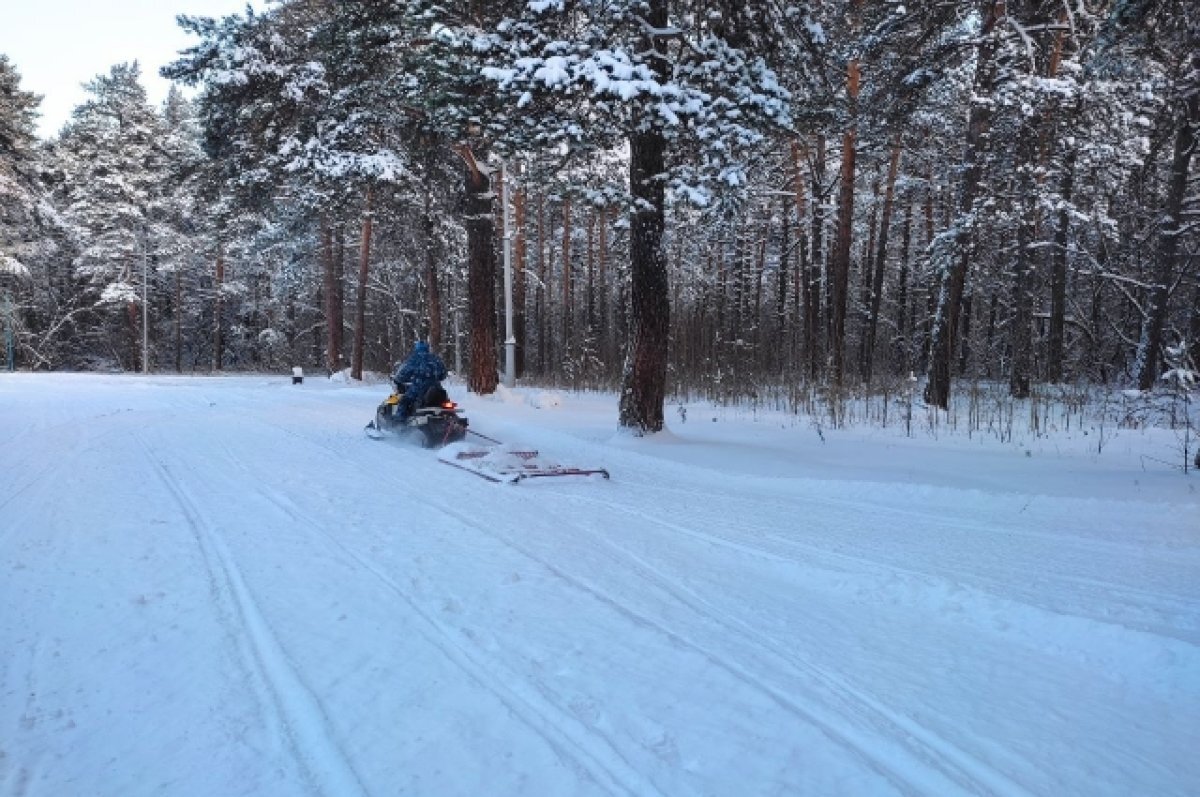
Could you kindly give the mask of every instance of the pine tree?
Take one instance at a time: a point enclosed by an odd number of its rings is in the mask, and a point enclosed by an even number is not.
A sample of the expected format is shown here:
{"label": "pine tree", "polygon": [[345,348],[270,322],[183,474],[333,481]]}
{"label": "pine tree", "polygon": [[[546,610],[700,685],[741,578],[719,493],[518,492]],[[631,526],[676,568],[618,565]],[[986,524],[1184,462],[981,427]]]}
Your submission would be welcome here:
{"label": "pine tree", "polygon": [[670,293],[663,241],[667,195],[707,206],[747,185],[746,151],[763,140],[763,128],[788,120],[788,97],[765,56],[775,49],[785,19],[774,8],[738,3],[674,4],[666,0],[586,3],[575,7],[538,3],[502,23],[493,34],[474,37],[471,45],[488,62],[482,72],[524,113],[525,125],[496,131],[506,146],[530,150],[554,148],[582,153],[629,144],[628,202],[631,237],[630,255],[632,336],[628,348],[619,417],[622,426],[641,433],[662,429],[670,326]]}
{"label": "pine tree", "polygon": [[42,205],[44,199],[38,176],[39,155],[35,143],[36,119],[40,96],[20,89],[20,74],[4,55],[0,54],[0,254],[15,263],[24,258],[31,242],[45,232],[45,211]]}
{"label": "pine tree", "polygon": [[162,130],[158,116],[148,104],[136,61],[115,66],[85,85],[90,97],[75,109],[55,148],[63,174],[54,194],[80,248],[73,269],[96,313],[91,334],[123,341],[124,346],[109,350],[123,366],[134,367],[141,359],[138,335],[144,322],[141,296],[149,276],[143,274],[153,219],[162,201],[167,165],[161,146]]}

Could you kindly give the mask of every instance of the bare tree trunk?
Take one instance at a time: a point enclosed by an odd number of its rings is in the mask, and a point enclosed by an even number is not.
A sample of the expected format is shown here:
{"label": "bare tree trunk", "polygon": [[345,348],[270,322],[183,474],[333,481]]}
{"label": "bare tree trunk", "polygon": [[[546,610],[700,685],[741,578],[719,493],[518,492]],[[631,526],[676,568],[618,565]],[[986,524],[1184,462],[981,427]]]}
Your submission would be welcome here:
{"label": "bare tree trunk", "polygon": [[333,248],[333,230],[326,219],[322,225],[323,288],[325,303],[326,337],[326,365],[330,374],[336,373],[340,364],[340,339],[341,319],[337,300],[338,293],[336,289],[336,272]]}
{"label": "bare tree trunk", "polygon": [[549,353],[548,337],[551,329],[549,303],[548,299],[549,295],[550,279],[546,232],[545,197],[544,193],[539,193],[538,202],[538,227],[539,283],[536,292],[536,309],[538,332],[538,366],[540,375],[544,377],[547,373]]}
{"label": "bare tree trunk", "polygon": [[[1068,145],[1068,151],[1064,154],[1060,209],[1058,214],[1051,260],[1051,301],[1047,343],[1047,361],[1046,377],[1049,382],[1056,383],[1061,381],[1064,372],[1067,265],[1067,252],[1070,218],[1070,206],[1073,189],[1073,171],[1077,152],[1074,146]],[[1055,35],[1047,69],[1047,76],[1052,79],[1056,77],[1061,64],[1068,20],[1065,8],[1059,15],[1059,29]],[[1048,125],[1043,127],[1045,138],[1042,160],[1044,164],[1049,156],[1052,126]],[[1067,114],[1067,128],[1071,126],[1079,112],[1080,106],[1078,102]]]}
{"label": "bare tree trunk", "polygon": [[595,252],[594,247],[597,218],[594,210],[588,217],[587,237],[586,272],[586,290],[585,294],[586,314],[586,327],[590,336],[595,327],[594,311],[595,307]]}
{"label": "bare tree trunk", "polygon": [[569,194],[563,199],[562,263],[562,350],[564,354],[571,350],[572,314],[572,295],[573,287],[571,261],[572,203]]}
{"label": "bare tree trunk", "polygon": [[174,336],[174,364],[176,373],[182,373],[182,317],[184,312],[182,294],[182,269],[177,267],[175,271],[174,282],[175,313],[173,326]]}
{"label": "bare tree trunk", "polygon": [[855,185],[856,138],[857,134],[856,105],[859,88],[859,66],[856,59],[849,62],[847,74],[847,88],[850,122],[843,135],[841,177],[839,197],[838,236],[831,263],[832,267],[831,321],[829,345],[832,356],[833,376],[834,383],[840,387],[843,382],[845,367],[845,341],[848,300],[850,253],[852,243]]}
{"label": "bare tree trunk", "polygon": [[[791,210],[787,196],[781,198],[780,252],[778,261],[775,308],[775,317],[778,345],[778,363],[780,372],[788,359],[784,356],[785,349],[782,345],[788,328],[787,321],[787,294],[790,274],[791,236]],[[796,146],[793,142],[793,153]]]}
{"label": "bare tree trunk", "polygon": [[894,136],[886,183],[884,200],[874,267],[874,272],[864,360],[864,380],[869,384],[872,377],[874,355],[881,303],[883,282],[889,233],[894,204],[895,186],[901,154],[901,136],[898,130]]}
{"label": "bare tree trunk", "polygon": [[1047,346],[1047,380],[1054,383],[1062,381],[1064,370],[1065,346],[1065,329],[1070,211],[1073,189],[1073,174],[1076,152],[1073,148],[1064,157],[1064,171],[1061,192],[1061,205],[1058,215],[1052,258],[1051,281],[1051,302]]}
{"label": "bare tree trunk", "polygon": [[[666,169],[666,138],[651,122],[641,129],[636,118],[630,138],[630,190],[635,203],[631,221],[631,304],[633,325],[621,393],[619,412],[619,425],[639,433],[660,431],[663,427],[670,324],[669,284],[662,244],[665,210],[664,184],[660,177]],[[664,61],[668,58],[661,50],[655,32],[668,29],[667,0],[647,0],[643,50],[657,53],[659,57],[650,61],[657,77],[665,79]],[[634,116],[654,115],[649,109],[639,109]]]}
{"label": "bare tree trunk", "polygon": [[1193,92],[1183,103],[1183,112],[1177,129],[1158,239],[1155,279],[1149,293],[1149,302],[1137,354],[1137,382],[1140,390],[1149,390],[1158,378],[1159,362],[1168,307],[1169,290],[1181,265],[1179,240],[1184,228],[1184,210],[1191,156],[1196,148],[1196,127],[1200,119],[1200,93]]}
{"label": "bare tree trunk", "polygon": [[214,283],[215,297],[214,320],[214,343],[212,365],[212,370],[217,371],[222,370],[223,360],[222,319],[223,311],[223,298],[222,291],[225,274],[225,266],[223,254],[223,247],[219,246],[217,251]]}
{"label": "bare tree trunk", "polygon": [[499,381],[496,363],[496,312],[495,301],[496,267],[495,259],[493,197],[489,175],[480,169],[474,153],[468,145],[460,145],[458,151],[465,164],[465,224],[468,235],[468,296],[470,323],[470,356],[468,389],[476,394],[487,395],[493,393]]}
{"label": "bare tree trunk", "polygon": [[956,374],[960,377],[966,375],[971,356],[971,334],[974,306],[975,290],[973,286],[965,295],[962,305],[962,310],[960,314],[960,326],[958,362]]}
{"label": "bare tree trunk", "polygon": [[909,296],[909,277],[912,221],[913,213],[913,198],[911,190],[906,198],[902,235],[897,297],[897,340],[899,373],[906,374],[912,369],[912,349],[908,310]]}
{"label": "bare tree trunk", "polygon": [[362,226],[359,269],[356,302],[351,373],[353,379],[362,380],[365,345],[365,311],[369,270],[373,209],[373,189],[368,185],[365,196],[365,211]]}
{"label": "bare tree trunk", "polygon": [[860,273],[861,282],[859,303],[861,320],[859,335],[858,363],[860,380],[865,382],[867,370],[865,364],[867,345],[867,332],[870,320],[871,292],[874,270],[874,255],[876,244],[881,201],[881,183],[877,179],[872,186],[870,205],[871,209],[868,225],[868,243],[863,249]]}
{"label": "bare tree trunk", "polygon": [[[917,368],[923,372],[928,368],[932,343],[931,335],[934,316],[936,312],[936,294],[931,285],[925,284],[924,289],[926,301],[926,311],[922,316],[920,324],[920,354]],[[924,238],[925,248],[928,252],[935,238],[935,189],[933,168],[930,167],[926,175],[926,187],[923,204]],[[914,332],[916,329],[916,324],[914,319]]]}
{"label": "bare tree trunk", "polygon": [[[765,277],[767,240],[769,235],[769,225],[764,222],[757,250],[756,267],[754,273],[754,306],[752,343],[756,353],[762,352],[761,341],[761,329],[763,324],[762,303]],[[760,353],[759,360],[762,365]]]}
{"label": "bare tree trunk", "polygon": [[426,298],[428,322],[429,345],[434,352],[438,352],[442,349],[443,333],[442,324],[443,312],[435,242],[435,218],[433,206],[434,179],[433,175],[434,155],[433,144],[428,143],[425,160],[424,189],[422,216],[422,229],[424,244],[424,261]]}
{"label": "bare tree trunk", "polygon": [[527,328],[526,297],[527,293],[526,264],[526,252],[527,242],[525,230],[526,218],[526,193],[523,184],[514,194],[514,212],[515,234],[513,250],[513,293],[514,315],[514,334],[516,339],[515,362],[515,371],[518,378],[523,377],[526,366]]}
{"label": "bare tree trunk", "polygon": [[811,231],[812,245],[811,257],[807,265],[805,279],[807,288],[806,297],[806,337],[811,379],[815,381],[820,377],[822,356],[821,347],[822,311],[823,298],[821,271],[825,256],[824,245],[824,191],[826,144],[824,136],[817,136],[811,179],[812,195]]}
{"label": "bare tree trunk", "polygon": [[[1031,298],[1028,288],[1031,255],[1029,249],[1033,236],[1033,224],[1032,217],[1035,212],[1032,201],[1023,199],[1017,235],[1017,249],[1014,265],[1013,288],[1013,312],[1010,336],[1012,351],[1012,360],[1010,378],[1010,396],[1021,399],[1029,398],[1031,387],[1032,359]],[[1023,185],[1019,190],[1031,198],[1032,186]]]}
{"label": "bare tree trunk", "polygon": [[1197,282],[1193,290],[1191,305],[1192,309],[1189,327],[1189,356],[1193,370],[1200,370],[1200,282]]}
{"label": "bare tree trunk", "polygon": [[335,296],[334,305],[337,322],[335,326],[336,344],[337,371],[343,370],[346,364],[345,349],[345,258],[345,223],[340,219],[334,227],[334,288]]}
{"label": "bare tree trunk", "polygon": [[[996,39],[994,32],[997,22],[1007,15],[1005,0],[981,0],[983,23],[980,35],[980,44],[973,91],[982,101],[974,102],[970,108],[965,144],[965,168],[961,179],[959,204],[959,224],[964,226],[973,210],[983,172],[985,139],[991,120],[990,100],[995,77],[995,62]],[[970,231],[964,227],[957,231],[954,252],[948,254],[949,262],[942,264],[941,284],[931,334],[929,371],[925,394],[927,403],[948,410],[955,339],[970,256]]]}
{"label": "bare tree trunk", "polygon": [[608,256],[607,227],[607,207],[601,207],[599,211],[598,260],[598,285],[599,299],[598,304],[600,350],[607,361],[610,350],[611,328],[609,313],[607,265]]}

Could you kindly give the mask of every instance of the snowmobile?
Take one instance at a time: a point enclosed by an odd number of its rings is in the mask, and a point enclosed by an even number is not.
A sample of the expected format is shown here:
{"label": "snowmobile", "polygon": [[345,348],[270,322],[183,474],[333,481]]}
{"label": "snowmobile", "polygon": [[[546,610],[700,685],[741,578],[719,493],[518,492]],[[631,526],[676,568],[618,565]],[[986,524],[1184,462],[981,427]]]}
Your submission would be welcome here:
{"label": "snowmobile", "polygon": [[417,433],[423,448],[437,448],[450,443],[460,441],[466,436],[469,420],[460,413],[458,405],[450,400],[440,382],[431,386],[406,418],[402,418],[401,402],[408,385],[394,383],[394,391],[377,407],[376,416],[364,429],[368,436],[378,439],[390,433]]}

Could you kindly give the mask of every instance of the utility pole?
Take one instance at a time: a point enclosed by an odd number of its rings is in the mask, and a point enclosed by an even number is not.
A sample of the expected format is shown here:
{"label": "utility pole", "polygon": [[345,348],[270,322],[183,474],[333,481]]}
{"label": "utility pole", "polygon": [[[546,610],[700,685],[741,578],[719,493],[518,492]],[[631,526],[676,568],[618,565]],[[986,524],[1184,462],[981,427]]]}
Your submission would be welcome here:
{"label": "utility pole", "polygon": [[510,217],[509,193],[510,189],[510,177],[506,165],[502,163],[502,190],[501,194],[503,226],[504,291],[505,309],[505,360],[504,385],[509,388],[515,387],[515,348],[516,342],[513,325],[513,284],[512,261],[512,239],[513,233]]}

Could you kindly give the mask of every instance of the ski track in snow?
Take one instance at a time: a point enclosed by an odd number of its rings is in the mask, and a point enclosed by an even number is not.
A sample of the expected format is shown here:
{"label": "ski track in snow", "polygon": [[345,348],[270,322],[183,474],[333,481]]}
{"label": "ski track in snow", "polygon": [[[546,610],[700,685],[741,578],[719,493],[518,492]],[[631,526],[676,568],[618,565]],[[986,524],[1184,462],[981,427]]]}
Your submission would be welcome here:
{"label": "ski track in snow", "polygon": [[[390,687],[355,654],[322,663],[311,651],[330,650],[298,634],[316,590],[346,591],[347,612],[368,602],[400,609],[378,628],[410,634],[427,667],[468,705],[465,720],[490,720],[553,764],[539,781],[569,790],[644,795],[703,792],[714,769],[681,764],[657,749],[645,727],[670,735],[695,714],[669,703],[634,704],[659,690],[697,710],[709,706],[701,686],[671,684],[670,668],[707,676],[698,683],[730,692],[712,696],[712,708],[753,712],[766,744],[748,762],[746,794],[798,791],[795,773],[774,772],[808,738],[808,756],[790,759],[833,776],[837,794],[992,795],[1115,794],[1140,782],[1157,792],[1187,794],[1187,719],[1149,706],[1196,704],[1200,613],[1188,576],[1200,567],[1200,553],[1180,521],[1134,528],[1127,544],[1120,525],[1137,516],[1133,502],[1097,498],[1115,519],[1092,536],[1080,498],[1053,501],[1031,521],[1019,497],[923,485],[921,501],[897,491],[863,489],[863,500],[822,494],[819,481],[731,477],[688,465],[656,472],[664,460],[538,430],[544,449],[558,441],[570,457],[605,456],[612,483],[594,480],[495,485],[440,465],[429,451],[351,438],[329,412],[341,413],[363,392],[255,392],[228,381],[177,391],[168,402],[149,392],[149,409],[127,409],[142,399],[104,382],[117,409],[92,415],[87,425],[47,422],[55,411],[8,435],[2,447],[70,451],[71,455],[34,457],[0,491],[0,552],[50,565],[93,551],[62,528],[57,536],[36,536],[37,501],[53,500],[60,479],[83,488],[84,501],[106,464],[125,465],[133,456],[89,457],[88,452],[138,450],[169,500],[161,514],[179,515],[159,556],[183,547],[207,588],[210,638],[238,670],[230,682],[249,706],[256,741],[275,746],[290,785],[326,797],[390,793],[402,783],[350,722],[393,720],[360,710],[368,695],[347,695],[341,681]],[[0,794],[32,796],[68,741],[45,735],[63,686],[38,683],[58,642],[36,626],[0,623],[19,644],[0,666]],[[509,612],[531,597],[562,601],[547,631],[573,635],[587,665],[580,677],[560,680],[540,669],[542,657],[565,656],[531,630],[536,619],[480,631],[480,624],[504,619],[483,600],[496,594],[473,578],[536,572],[536,587],[515,594]],[[394,510],[445,527],[422,538],[409,556],[467,556],[464,564],[423,565],[401,553],[409,543],[386,524]],[[1085,743],[1076,762],[1031,748],[1012,729],[1045,699],[1050,716],[1031,729],[1035,744],[1070,753],[1071,739],[1050,736],[1063,728]],[[921,635],[895,662],[868,659],[925,619],[951,636]],[[723,745],[753,753],[753,741],[708,728],[688,737],[690,755]],[[438,612],[436,601],[465,589],[478,604],[471,623]],[[622,670],[644,653],[668,671],[645,683],[621,684]],[[1055,695],[1073,677],[1100,679],[1092,690],[1070,690],[1074,699],[1091,694],[1112,699],[1092,708]],[[290,565],[290,578],[329,574],[293,592],[299,606],[270,591],[289,582],[272,574]],[[579,696],[614,701],[616,725],[575,705]],[[821,649],[821,630],[848,621],[869,639],[839,638]],[[362,639],[362,656],[396,654],[394,643]],[[379,488],[387,504],[339,522]],[[503,794],[528,793],[528,771],[511,774]],[[986,688],[993,677],[1008,691],[971,701],[963,690]],[[72,581],[28,581],[21,599]],[[304,490],[325,468],[338,475],[327,489]],[[274,538],[247,534],[248,524],[289,531]],[[1053,665],[1044,675],[1022,662],[1027,652]],[[714,794],[731,794],[738,781],[724,772]],[[273,414],[278,396],[292,397],[287,416]],[[933,695],[920,692],[945,674],[953,677]],[[469,766],[471,749],[440,761]],[[119,560],[122,540],[99,536]],[[430,736],[466,741],[454,728]],[[603,635],[622,640],[605,656]],[[978,651],[953,650],[954,643],[981,644]],[[429,778],[440,771],[408,759]],[[435,578],[432,596],[417,581]]]}
{"label": "ski track in snow", "polygon": [[[818,728],[903,792],[910,794],[1026,794],[1031,792],[992,766],[909,717],[890,709],[884,701],[836,675],[779,648],[744,622],[721,612],[695,593],[630,552],[597,535],[594,541],[623,556],[648,582],[669,593],[699,616],[752,643],[766,657],[783,661],[790,670],[819,686],[799,701],[784,687],[772,682],[740,662],[728,660],[593,585],[584,577],[577,576],[450,505],[424,494],[420,501],[507,545],[639,625],[652,628],[672,642],[690,648],[730,674],[764,694],[786,710]],[[840,553],[748,527],[738,529],[773,541],[777,545],[764,547],[645,516],[618,503],[572,491],[541,488],[539,494],[567,496],[572,500],[602,505],[611,512],[639,515],[641,520],[679,534],[784,563],[812,565],[812,558],[825,561],[838,560],[879,572],[901,573],[927,583],[935,576],[866,557]],[[932,513],[903,508],[874,509],[875,512],[891,512],[937,527],[962,527]],[[340,451],[287,428],[272,425],[297,439],[330,452],[350,468],[363,470],[361,463]],[[1112,553],[1123,548],[1105,541],[1074,539],[1083,548]],[[993,525],[969,521],[963,525],[981,537],[998,532]],[[852,502],[824,497],[805,497],[830,506],[853,507]],[[1022,536],[1045,539],[1056,535],[1022,530]],[[804,550],[807,561],[787,555],[787,551]],[[1129,593],[1164,599],[1161,594],[1134,590]],[[1101,624],[1112,622],[1104,617],[1085,617]],[[978,584],[982,576],[973,572],[969,580]],[[1120,592],[1116,585],[1102,584],[1103,589]],[[1034,603],[1030,609],[1054,612]],[[1061,574],[1062,580],[1088,581]],[[847,721],[853,716],[859,719],[859,725]]]}
{"label": "ski track in snow", "polygon": [[[848,726],[837,712],[815,712],[811,704],[806,709],[785,696],[787,691],[760,681],[757,685],[778,699],[787,701],[792,709],[804,714],[841,740],[856,746],[860,752],[877,751],[891,740],[897,740],[904,749],[893,754],[907,765],[917,761],[936,771],[922,781],[912,784],[918,793],[949,794],[951,782],[966,794],[978,794],[988,790],[996,794],[1020,795],[1029,793],[993,768],[909,718],[891,709],[882,701],[851,682],[784,649],[743,621],[722,611],[695,592],[623,547],[597,535],[595,541],[619,554],[648,581],[668,592],[699,615],[708,618],[744,642],[748,642],[820,687],[820,692],[835,699],[837,707],[863,719],[879,737],[865,737],[856,729]],[[691,534],[690,530],[678,525],[655,519],[647,520],[678,533]],[[585,500],[601,502],[615,512],[625,509],[614,502],[576,496]],[[737,666],[724,662],[726,668]]]}
{"label": "ski track in snow", "polygon": [[[234,558],[213,525],[207,521],[181,474],[177,475],[140,433],[133,434],[143,448],[162,482],[177,502],[201,552],[213,593],[219,605],[224,607],[227,620],[238,627],[228,629],[230,637],[236,640],[256,684],[265,693],[263,703],[272,707],[297,768],[303,774],[311,792],[317,795],[365,795],[366,791],[335,739],[320,703],[301,679],[255,600]],[[175,467],[186,468],[177,457]]]}
{"label": "ski track in snow", "polygon": [[801,664],[792,657],[762,643],[758,635],[746,633],[744,625],[715,610],[706,602],[617,546],[600,541],[612,550],[620,552],[645,580],[666,591],[697,614],[775,656],[782,656],[789,666],[820,682],[823,690],[836,696],[837,702],[871,726],[866,731],[847,722],[848,717],[809,701],[818,697],[810,694],[803,704],[785,687],[778,686],[740,662],[732,661],[589,583],[585,578],[573,574],[493,530],[474,522],[451,506],[441,506],[442,511],[511,546],[573,586],[584,591],[637,624],[651,628],[672,642],[691,649],[713,664],[763,694],[796,717],[821,729],[823,733],[906,794],[979,794],[986,783],[993,793],[1018,795],[1026,793],[1010,781],[969,758],[916,725],[885,709],[880,703],[827,673]]}
{"label": "ski track in snow", "polygon": [[[749,519],[762,514],[762,502],[737,496],[721,496],[726,511],[738,505],[747,507],[735,538],[719,531],[729,525],[718,519],[690,518],[698,527],[666,523],[617,503],[575,493],[557,492],[571,500],[603,504],[606,508],[738,552],[790,564],[819,565],[827,569],[845,571],[834,562],[850,565],[858,572],[865,568],[875,575],[889,577],[897,573],[931,585],[936,580],[958,589],[966,588],[997,601],[1009,603],[1019,596],[1029,608],[1172,638],[1192,644],[1200,643],[1200,621],[1192,601],[1155,591],[1074,575],[1030,557],[1023,570],[1053,584],[1072,585],[1074,594],[1084,590],[1069,607],[1046,605],[1043,594],[1017,579],[988,575],[980,570],[990,557],[978,555],[979,547],[973,547],[970,554],[938,551],[939,556],[955,556],[949,571],[940,563],[937,572],[916,571],[897,564],[891,550],[883,550],[883,557],[870,555],[872,548],[858,545],[852,554],[805,542],[797,535],[781,536],[778,524]],[[975,536],[975,546],[991,547],[997,538],[1013,537],[1056,544],[1069,543],[1073,549],[1122,561],[1130,554],[1129,546],[1107,541],[1026,529],[1016,530],[997,521],[985,523],[955,515],[949,518],[938,511],[895,507],[879,507],[821,495],[805,494],[804,507],[827,506],[854,512],[857,524],[869,527],[884,526],[887,518],[900,517],[932,539],[965,533]],[[695,494],[665,486],[640,483],[627,488],[644,494],[661,493],[678,497],[685,502]],[[1093,605],[1113,603],[1115,598],[1128,607],[1130,617],[1116,618],[1088,611]],[[1154,553],[1155,558],[1173,565],[1200,561],[1200,557],[1166,549]],[[803,551],[803,559],[788,554]]]}
{"label": "ski track in snow", "polygon": [[[290,520],[310,530],[326,544],[347,555],[405,603],[424,623],[423,637],[437,648],[457,667],[475,682],[492,693],[528,727],[540,736],[562,757],[575,764],[576,769],[614,794],[646,795],[662,793],[625,760],[609,739],[584,726],[571,714],[534,689],[522,688],[522,679],[510,672],[495,672],[501,665],[495,661],[484,662],[460,641],[461,634],[426,611],[390,576],[302,513],[289,498],[254,478],[255,490],[287,515]],[[250,476],[257,475],[239,458],[224,446],[229,462]],[[597,755],[595,745],[596,740],[603,744],[607,755]]]}
{"label": "ski track in snow", "polygon": [[[822,692],[834,697],[837,707],[823,707],[810,701],[822,699],[815,693],[805,695],[808,704],[802,704],[785,688],[769,682],[740,663],[727,659],[589,583],[585,578],[572,574],[454,507],[438,500],[437,510],[519,552],[572,586],[583,591],[641,627],[651,628],[672,642],[691,649],[716,666],[770,698],[774,702],[803,721],[814,726],[906,794],[985,794],[1022,795],[1029,793],[1012,780],[908,718],[888,709],[881,701],[828,672],[780,650],[743,623],[724,614],[695,594],[627,551],[602,538],[595,541],[621,555],[647,581],[669,593],[699,616],[725,628],[819,685]],[[307,440],[341,459],[349,467],[361,469],[361,464],[335,449]],[[611,501],[573,496],[624,512],[628,510]],[[688,535],[694,534],[685,528],[653,519],[654,523]],[[865,729],[848,722],[841,709],[861,719]],[[422,503],[435,504],[429,495],[423,495]],[[493,485],[502,489],[513,485]]]}
{"label": "ski track in snow", "polygon": [[[1027,598],[1021,605],[1033,610],[1066,617],[1074,617],[1127,630],[1132,630],[1192,643],[1200,641],[1200,621],[1189,602],[1156,592],[1049,570],[1038,573],[1039,578],[1088,590],[1068,612],[1038,601],[1039,595],[1031,590],[978,571],[979,558],[957,558],[954,569],[934,573],[907,568],[892,561],[859,554],[850,554],[803,541],[795,536],[780,536],[776,526],[746,520],[737,528],[742,537],[735,538],[720,532],[721,522],[694,518],[700,527],[689,527],[653,518],[615,502],[577,494],[561,493],[570,500],[603,505],[608,511],[635,516],[641,521],[744,554],[786,564],[816,565],[831,571],[848,572],[893,581],[896,574],[901,574],[912,582],[943,589],[950,588],[976,593],[1000,604],[1012,604],[1015,593]],[[1153,622],[1140,616],[1137,621],[1119,620],[1087,611],[1086,607],[1099,602],[1102,597],[1107,602],[1118,600],[1141,616],[1153,611],[1176,623]],[[922,521],[922,529],[962,529],[958,522],[950,522],[932,512],[924,513],[900,509],[906,517]],[[973,528],[984,539],[985,524],[973,524]],[[747,537],[757,540],[751,545]],[[803,556],[789,555],[801,551]]]}

